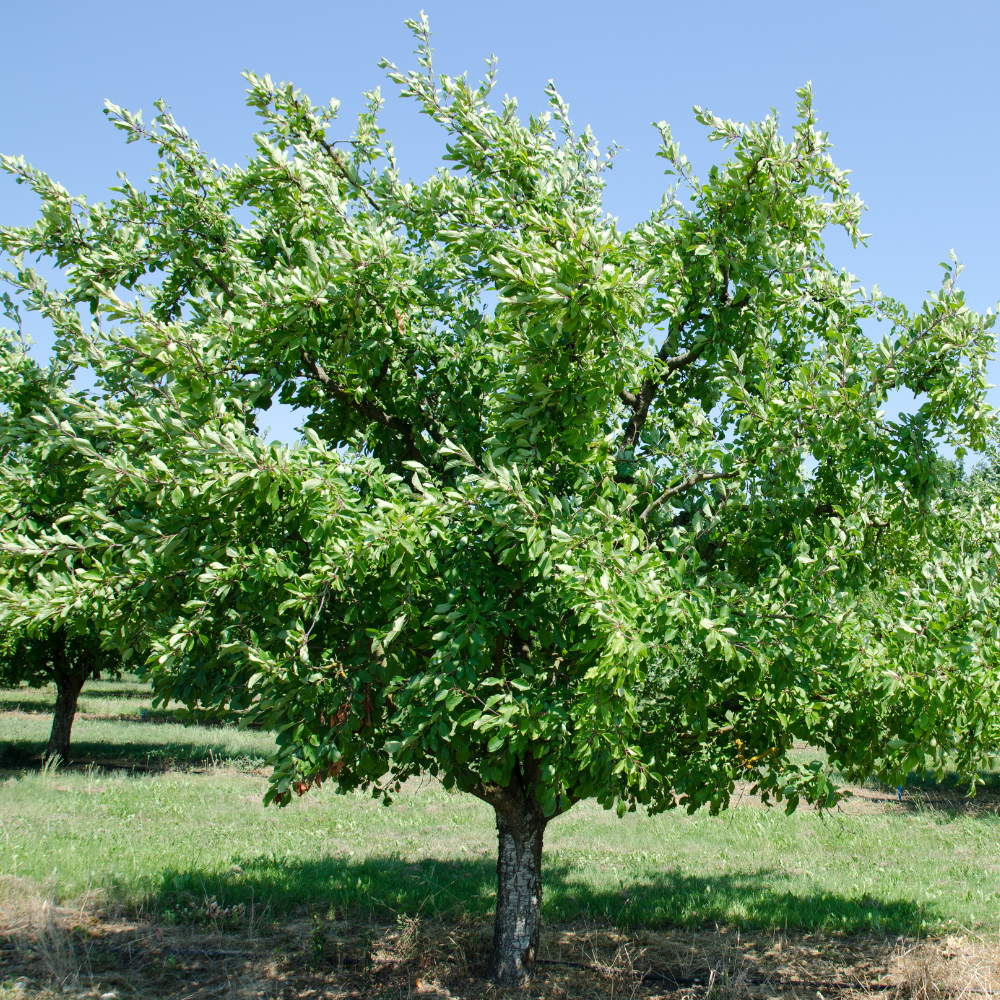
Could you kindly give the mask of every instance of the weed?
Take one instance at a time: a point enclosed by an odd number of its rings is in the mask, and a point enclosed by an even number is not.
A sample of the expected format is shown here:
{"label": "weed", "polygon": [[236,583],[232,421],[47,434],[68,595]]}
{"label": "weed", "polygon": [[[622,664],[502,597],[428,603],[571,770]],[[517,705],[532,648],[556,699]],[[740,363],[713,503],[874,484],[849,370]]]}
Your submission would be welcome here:
{"label": "weed", "polygon": [[325,925],[317,913],[312,915],[312,924],[309,941],[309,951],[311,968],[317,970],[324,966],[326,961],[327,943],[327,933]]}
{"label": "weed", "polygon": [[419,916],[409,916],[398,912],[396,919],[398,934],[396,949],[404,960],[419,959],[421,952],[421,920]]}
{"label": "weed", "polygon": [[50,756],[42,756],[41,773],[44,778],[55,774],[62,764],[62,757],[58,754],[54,754]]}
{"label": "weed", "polygon": [[370,987],[373,981],[375,966],[375,947],[378,936],[374,926],[370,922],[363,932],[362,940],[363,948],[361,973],[366,987]]}
{"label": "weed", "polygon": [[235,930],[244,924],[247,913],[247,906],[243,903],[224,906],[218,902],[216,896],[205,897],[199,902],[189,894],[185,894],[185,902],[183,906],[165,910],[162,916],[165,923],[170,926],[178,924],[200,925],[211,924],[217,930]]}

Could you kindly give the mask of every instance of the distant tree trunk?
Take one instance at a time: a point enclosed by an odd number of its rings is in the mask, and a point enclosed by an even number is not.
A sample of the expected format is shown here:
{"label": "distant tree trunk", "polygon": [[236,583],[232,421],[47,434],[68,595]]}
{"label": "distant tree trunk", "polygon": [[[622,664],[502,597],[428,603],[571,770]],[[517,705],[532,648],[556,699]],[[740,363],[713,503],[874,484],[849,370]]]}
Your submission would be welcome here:
{"label": "distant tree trunk", "polygon": [[76,712],[79,695],[85,681],[81,674],[56,674],[57,697],[46,755],[50,759],[58,754],[64,764],[69,761],[71,731]]}
{"label": "distant tree trunk", "polygon": [[531,978],[540,942],[542,889],[541,866],[543,835],[547,820],[529,785],[526,790],[519,775],[515,775],[510,786],[492,798],[495,811],[498,835],[498,885],[494,933],[487,975],[497,986],[508,987],[520,986]]}
{"label": "distant tree trunk", "polygon": [[46,752],[46,760],[58,756],[64,764],[70,761],[70,738],[80,693],[86,679],[92,671],[91,664],[84,662],[70,663],[67,655],[65,633],[60,638],[55,651],[53,667],[53,678],[56,685],[57,695],[50,736]]}

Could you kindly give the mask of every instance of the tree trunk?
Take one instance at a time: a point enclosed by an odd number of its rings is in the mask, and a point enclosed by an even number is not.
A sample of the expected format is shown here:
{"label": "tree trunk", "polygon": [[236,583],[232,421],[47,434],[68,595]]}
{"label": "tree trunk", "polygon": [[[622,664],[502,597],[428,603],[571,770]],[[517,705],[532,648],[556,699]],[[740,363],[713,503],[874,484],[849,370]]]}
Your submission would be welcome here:
{"label": "tree trunk", "polygon": [[70,737],[80,692],[84,684],[85,676],[83,672],[58,672],[55,676],[57,696],[50,737],[46,753],[46,759],[50,760],[58,755],[63,764],[68,763],[70,758]]}
{"label": "tree trunk", "polygon": [[541,873],[542,842],[546,820],[540,806],[531,793],[525,794],[518,783],[505,791],[504,801],[495,804],[498,839],[498,887],[494,933],[487,976],[499,987],[519,987],[529,980],[532,974],[540,940],[542,888]]}

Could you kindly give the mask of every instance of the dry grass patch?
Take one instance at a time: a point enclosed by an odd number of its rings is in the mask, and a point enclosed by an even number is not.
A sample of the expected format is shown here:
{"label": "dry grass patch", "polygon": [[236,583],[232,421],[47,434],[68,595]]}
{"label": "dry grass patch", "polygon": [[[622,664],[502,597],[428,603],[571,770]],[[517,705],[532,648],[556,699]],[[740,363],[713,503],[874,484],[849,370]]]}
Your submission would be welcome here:
{"label": "dry grass patch", "polygon": [[[208,918],[200,926],[172,926],[118,918],[93,898],[57,907],[40,886],[8,877],[0,880],[1,1000],[41,1000],[45,998],[178,998],[200,1000],[217,997],[316,1000],[495,997],[496,991],[482,978],[490,943],[491,921],[480,918],[450,923],[401,917],[393,924],[335,919],[318,911],[276,923],[259,917],[232,933]],[[713,929],[627,932],[583,923],[546,929],[536,978],[529,988],[509,993],[525,1000],[668,998],[672,1000],[821,1000],[835,996],[878,996],[899,1000],[974,997],[997,988],[999,950],[995,942],[957,936],[918,942],[867,935],[839,936]]]}
{"label": "dry grass patch", "polygon": [[892,986],[896,997],[917,1000],[933,1000],[940,997],[962,998],[988,996],[1000,992],[1000,945],[997,941],[960,935],[950,935],[942,939],[931,939],[903,944],[895,950],[884,981]]}
{"label": "dry grass patch", "polygon": [[[88,903],[84,900],[80,909],[58,906],[51,894],[31,881],[8,876],[0,876],[0,929],[4,936],[3,965],[12,965],[16,972],[27,963],[36,966],[40,979],[49,991],[63,994],[79,992],[84,981],[91,979],[87,948],[76,941],[70,928],[76,928]],[[4,977],[16,994],[31,995],[25,990],[29,980],[22,974]]]}

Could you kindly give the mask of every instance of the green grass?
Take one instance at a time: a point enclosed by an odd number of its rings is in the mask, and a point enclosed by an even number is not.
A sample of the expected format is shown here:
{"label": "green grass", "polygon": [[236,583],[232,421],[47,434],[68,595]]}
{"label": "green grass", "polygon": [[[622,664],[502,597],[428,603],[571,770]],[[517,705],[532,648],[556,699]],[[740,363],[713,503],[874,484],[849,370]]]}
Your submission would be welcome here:
{"label": "green grass", "polygon": [[[72,753],[74,760],[108,761],[154,767],[184,767],[219,761],[246,767],[261,767],[274,750],[274,736],[260,731],[239,731],[235,725],[215,726],[186,726],[177,720],[176,704],[153,710],[149,686],[128,678],[117,681],[89,681],[81,694],[72,734]],[[55,691],[51,686],[44,689],[17,688],[0,690],[0,769],[36,765],[48,742]]]}
{"label": "green grass", "polygon": [[[0,790],[0,873],[28,877],[66,900],[97,891],[137,911],[155,911],[169,919],[187,919],[211,895],[222,905],[251,903],[278,916],[307,904],[346,913],[449,915],[491,912],[495,885],[495,838],[490,811],[472,797],[448,794],[435,784],[405,791],[393,807],[323,789],[281,810],[261,807],[262,777],[221,770],[204,774],[141,775],[34,772],[6,782]],[[790,816],[745,805],[720,818],[698,815],[627,816],[623,821],[591,804],[582,804],[548,827],[545,856],[545,917],[555,922],[589,919],[624,927],[726,923],[744,926],[908,933],[962,927],[993,931],[998,927],[1000,823],[995,818],[936,813],[823,816],[805,812]]]}
{"label": "green grass", "polygon": [[[178,705],[173,703],[165,708],[152,709],[152,694],[148,685],[129,676],[117,680],[87,681],[81,693],[78,704],[78,716],[119,720],[132,719],[139,720],[144,710],[148,721],[173,721]],[[14,688],[0,688],[0,712],[38,713],[47,716],[51,714],[55,696],[54,685],[43,688],[30,688],[24,685]]]}
{"label": "green grass", "polygon": [[[197,920],[212,895],[222,907],[246,903],[277,918],[306,906],[390,920],[396,914],[452,917],[493,911],[496,835],[490,810],[471,797],[447,793],[435,782],[412,783],[389,809],[361,795],[339,796],[327,785],[282,810],[261,806],[265,777],[227,767],[145,774],[119,770],[11,771],[0,787],[0,874],[29,878],[62,900],[101,897],[169,921]],[[1000,931],[1000,818],[945,810],[847,812],[823,816],[804,810],[792,816],[746,804],[716,819],[704,814],[627,815],[623,820],[585,802],[548,826],[544,858],[545,918],[555,923],[585,919],[623,927],[717,924],[837,931],[873,930],[896,934],[964,928],[993,933]],[[125,683],[94,689],[89,709],[75,728],[77,754],[107,759],[201,762],[210,757],[236,763],[266,756],[273,744],[268,734],[136,720],[135,708],[149,693]],[[2,692],[3,703],[19,708],[0,713],[0,746],[41,746],[47,731],[46,702],[22,691]]]}

